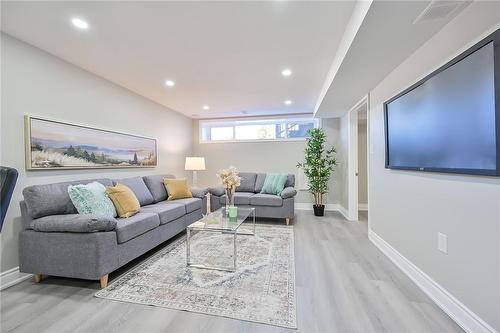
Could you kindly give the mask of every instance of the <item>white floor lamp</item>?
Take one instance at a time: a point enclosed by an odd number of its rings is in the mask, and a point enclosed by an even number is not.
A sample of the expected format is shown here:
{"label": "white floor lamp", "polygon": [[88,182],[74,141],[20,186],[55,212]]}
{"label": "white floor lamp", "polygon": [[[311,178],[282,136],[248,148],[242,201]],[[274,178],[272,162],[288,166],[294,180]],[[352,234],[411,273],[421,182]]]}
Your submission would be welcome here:
{"label": "white floor lamp", "polygon": [[193,186],[197,186],[197,171],[200,171],[205,170],[205,161],[204,157],[186,157],[185,162],[185,170],[188,171],[193,171]]}

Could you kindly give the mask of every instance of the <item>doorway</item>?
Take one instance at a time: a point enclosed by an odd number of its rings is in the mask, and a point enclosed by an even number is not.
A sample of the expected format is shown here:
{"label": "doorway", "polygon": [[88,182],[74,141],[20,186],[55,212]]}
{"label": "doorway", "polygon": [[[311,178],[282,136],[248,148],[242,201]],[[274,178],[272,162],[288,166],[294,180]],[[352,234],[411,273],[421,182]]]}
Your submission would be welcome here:
{"label": "doorway", "polygon": [[367,221],[368,217],[367,215],[369,199],[368,191],[369,185],[368,179],[369,161],[369,96],[367,95],[357,103],[348,113],[349,122],[348,165],[348,219],[354,221],[362,220]]}
{"label": "doorway", "polygon": [[367,138],[368,140],[367,131],[367,112],[366,108],[358,110],[358,138],[357,142],[358,146],[358,170],[357,174],[358,186],[358,211],[359,213],[358,220],[362,221],[367,221],[368,201],[368,147]]}

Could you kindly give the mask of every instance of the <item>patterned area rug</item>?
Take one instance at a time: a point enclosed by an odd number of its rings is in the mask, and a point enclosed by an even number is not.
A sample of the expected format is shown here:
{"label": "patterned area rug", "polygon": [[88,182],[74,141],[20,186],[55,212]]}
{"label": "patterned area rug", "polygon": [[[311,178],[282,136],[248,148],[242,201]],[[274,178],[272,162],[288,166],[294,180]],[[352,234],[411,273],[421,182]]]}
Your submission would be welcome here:
{"label": "patterned area rug", "polygon": [[[294,241],[293,227],[257,225],[255,236],[239,235],[237,239],[237,272],[228,272],[186,267],[186,247],[185,236],[170,244],[152,257],[118,279],[106,288],[96,293],[95,296],[108,299],[208,314],[296,329],[295,269],[294,262]],[[232,235],[216,233],[200,232],[192,236],[191,251],[191,261],[197,263],[230,267],[232,263],[233,245]]]}

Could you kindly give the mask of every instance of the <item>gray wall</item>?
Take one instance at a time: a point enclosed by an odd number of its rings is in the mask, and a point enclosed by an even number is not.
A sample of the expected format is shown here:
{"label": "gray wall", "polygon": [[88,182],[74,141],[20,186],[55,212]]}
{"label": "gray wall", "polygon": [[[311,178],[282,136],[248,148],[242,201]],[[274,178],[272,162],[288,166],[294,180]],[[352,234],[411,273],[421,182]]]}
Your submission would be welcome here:
{"label": "gray wall", "polygon": [[[214,186],[219,184],[219,180],[216,176],[217,171],[232,165],[236,166],[240,171],[273,172],[284,172],[297,174],[296,163],[303,160],[303,153],[306,141],[253,142],[227,143],[199,143],[199,120],[193,120],[193,154],[197,156],[201,156],[205,157],[207,170],[198,172],[198,182],[200,186]],[[338,146],[339,127],[340,125],[338,119],[323,119],[322,125],[328,136],[328,143]],[[335,171],[330,182],[330,192],[324,199],[324,204],[334,204],[338,203],[340,192],[340,185],[338,184],[337,173]],[[297,203],[310,203],[314,202],[312,195],[305,191],[299,191],[296,200]]]}
{"label": "gray wall", "polygon": [[358,123],[358,203],[363,204],[368,204],[368,199],[367,168],[367,123],[366,119],[360,119]]}
{"label": "gray wall", "polygon": [[[190,153],[192,141],[192,124],[190,119],[109,82],[40,50],[6,35],[1,34],[2,57],[1,88],[1,165],[15,167],[20,173],[18,183],[1,234],[1,272],[18,266],[17,236],[20,229],[19,202],[22,197],[21,190],[27,185],[99,177],[121,177],[168,172],[184,176],[184,157]],[[151,137],[158,139],[159,157],[159,167],[152,169],[38,171],[26,172],[24,168],[24,144],[23,117],[26,113],[33,115]]]}
{"label": "gray wall", "polygon": [[[471,46],[489,31],[500,25],[500,2],[474,2],[385,78],[370,94],[370,152],[369,188],[370,202],[370,223],[372,230],[474,312],[496,329],[500,331],[500,178],[389,170],[384,168],[384,139],[383,102],[442,65],[467,47]],[[437,232],[448,234],[448,255],[437,251]]]}

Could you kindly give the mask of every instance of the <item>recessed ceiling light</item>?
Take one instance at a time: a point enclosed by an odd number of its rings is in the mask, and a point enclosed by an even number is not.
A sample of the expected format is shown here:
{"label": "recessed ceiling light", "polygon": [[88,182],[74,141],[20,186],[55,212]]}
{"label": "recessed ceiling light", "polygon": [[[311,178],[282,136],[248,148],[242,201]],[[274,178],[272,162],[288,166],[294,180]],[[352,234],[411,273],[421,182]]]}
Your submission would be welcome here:
{"label": "recessed ceiling light", "polygon": [[165,85],[169,87],[171,87],[175,86],[175,82],[171,80],[167,80],[166,82],[165,80]]}
{"label": "recessed ceiling light", "polygon": [[208,110],[211,108],[207,105],[204,105],[203,108],[203,110]]}
{"label": "recessed ceiling light", "polygon": [[285,100],[284,103],[286,105],[291,105],[292,103],[292,101],[290,100]]}
{"label": "recessed ceiling light", "polygon": [[282,72],[281,72],[284,77],[288,77],[288,76],[292,75],[292,71],[291,70],[287,68],[287,69],[282,70]]}
{"label": "recessed ceiling light", "polygon": [[89,24],[85,21],[83,19],[77,18],[72,18],[72,20],[71,21],[74,26],[80,29],[85,30],[89,28]]}

